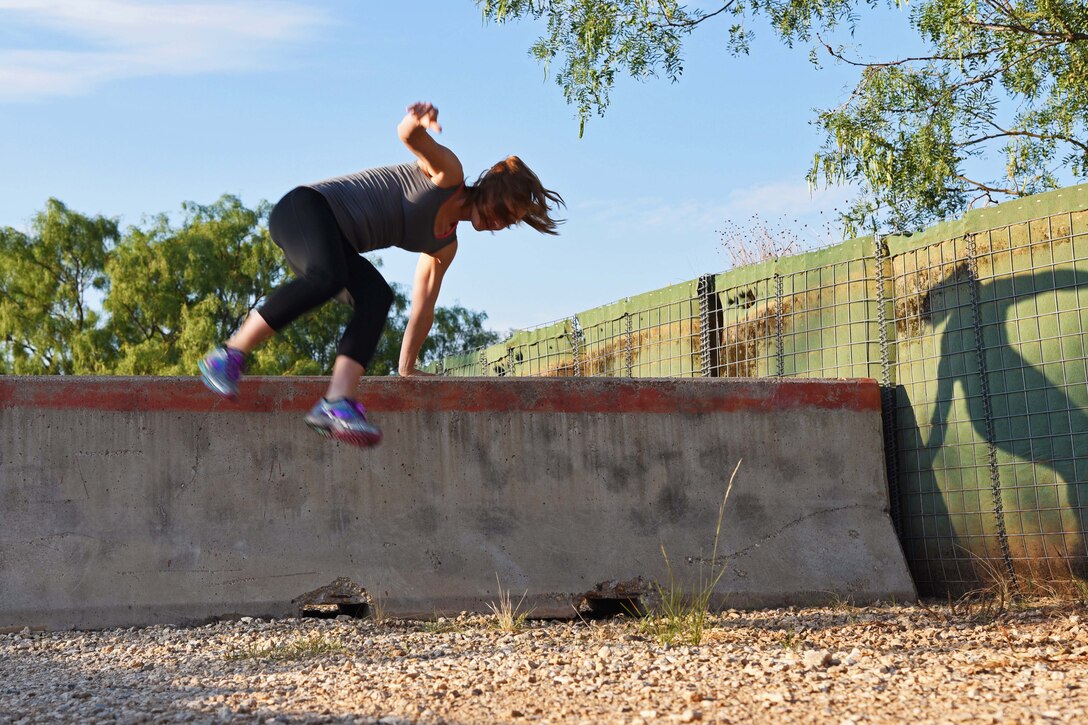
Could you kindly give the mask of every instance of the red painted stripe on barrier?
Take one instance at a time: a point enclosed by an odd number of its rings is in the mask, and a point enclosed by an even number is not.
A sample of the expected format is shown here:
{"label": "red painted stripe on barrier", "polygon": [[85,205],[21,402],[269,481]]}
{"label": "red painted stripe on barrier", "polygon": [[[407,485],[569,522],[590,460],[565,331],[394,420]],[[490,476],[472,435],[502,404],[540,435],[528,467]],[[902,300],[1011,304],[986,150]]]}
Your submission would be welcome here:
{"label": "red painted stripe on barrier", "polygon": [[[872,379],[831,380],[713,379],[678,380],[670,379],[544,378],[497,379],[481,378],[367,378],[360,385],[358,397],[374,412],[404,412],[416,410],[431,412],[652,413],[694,414],[739,411],[777,411],[808,408],[880,411],[880,386]],[[327,378],[247,378],[241,385],[241,399],[237,404],[218,399],[195,378],[53,377],[0,376],[0,408],[85,409],[124,412],[145,411],[247,413],[308,410],[326,389]]]}

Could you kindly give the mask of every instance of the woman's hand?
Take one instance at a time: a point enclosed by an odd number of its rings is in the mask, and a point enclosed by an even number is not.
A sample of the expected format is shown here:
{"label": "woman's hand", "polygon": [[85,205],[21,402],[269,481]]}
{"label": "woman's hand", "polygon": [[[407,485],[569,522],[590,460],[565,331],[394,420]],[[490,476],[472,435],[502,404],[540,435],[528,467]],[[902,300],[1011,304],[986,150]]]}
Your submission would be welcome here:
{"label": "woman's hand", "polygon": [[437,121],[438,115],[438,109],[428,102],[417,102],[407,106],[407,112],[408,116],[413,117],[420,127],[440,133],[442,129],[440,125]]}
{"label": "woman's hand", "polygon": [[414,367],[410,369],[402,369],[397,372],[400,377],[411,377],[415,376],[428,377],[436,376],[434,374],[421,371]]}

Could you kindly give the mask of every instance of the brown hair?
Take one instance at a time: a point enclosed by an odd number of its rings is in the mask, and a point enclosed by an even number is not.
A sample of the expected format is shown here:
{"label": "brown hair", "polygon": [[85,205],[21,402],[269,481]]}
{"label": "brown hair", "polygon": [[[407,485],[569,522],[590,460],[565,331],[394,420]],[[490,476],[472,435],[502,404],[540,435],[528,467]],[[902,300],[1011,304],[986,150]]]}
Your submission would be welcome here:
{"label": "brown hair", "polygon": [[[556,192],[546,189],[532,170],[519,157],[511,155],[484,172],[472,186],[465,187],[469,197],[469,203],[477,209],[482,217],[507,224],[524,222],[537,231],[548,234],[557,234],[556,227],[564,220],[552,218],[549,213],[552,206],[566,205],[561,196]],[[517,218],[523,209],[524,213],[521,219]]]}

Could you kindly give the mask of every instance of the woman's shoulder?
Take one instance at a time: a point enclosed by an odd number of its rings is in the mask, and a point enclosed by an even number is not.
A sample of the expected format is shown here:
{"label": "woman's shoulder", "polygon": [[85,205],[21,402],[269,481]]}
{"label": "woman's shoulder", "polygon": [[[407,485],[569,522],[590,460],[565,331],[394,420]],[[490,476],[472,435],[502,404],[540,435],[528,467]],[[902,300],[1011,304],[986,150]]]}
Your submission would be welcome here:
{"label": "woman's shoulder", "polygon": [[425,175],[431,183],[440,188],[458,188],[464,181],[464,174],[462,164],[455,154],[447,148],[443,146],[436,145],[436,151],[431,158],[418,158],[415,164],[421,174]]}
{"label": "woman's shoulder", "polygon": [[464,184],[464,175],[459,166],[455,169],[434,173],[421,161],[405,165],[412,167],[412,174],[423,181],[429,187],[447,190],[455,190]]}

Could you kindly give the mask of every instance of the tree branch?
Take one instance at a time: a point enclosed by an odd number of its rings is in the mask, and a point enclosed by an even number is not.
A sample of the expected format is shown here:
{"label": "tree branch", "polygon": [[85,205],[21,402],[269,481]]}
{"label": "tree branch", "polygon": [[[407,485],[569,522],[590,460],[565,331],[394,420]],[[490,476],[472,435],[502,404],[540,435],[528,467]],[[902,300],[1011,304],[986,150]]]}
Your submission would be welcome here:
{"label": "tree branch", "polygon": [[979,137],[961,142],[956,146],[969,146],[991,140],[1008,137],[1026,137],[1041,140],[1051,140],[1065,142],[1077,147],[1088,152],[1088,145],[1075,139],[1065,136],[1033,133],[1026,131],[1006,131],[991,122],[990,123],[1001,132]]}
{"label": "tree branch", "polygon": [[1034,138],[1041,140],[1049,140],[1062,141],[1088,152],[1088,144],[1071,137],[1062,135],[1032,133],[1028,131],[1005,129],[989,118],[970,111],[965,111],[969,115],[984,122],[998,131],[999,133],[980,137],[963,142],[958,146],[965,146],[1007,136],[1018,136]]}
{"label": "tree branch", "polygon": [[932,56],[910,57],[882,63],[870,63],[850,60],[835,50],[817,33],[817,38],[831,56],[851,66],[866,68],[883,68],[899,66],[921,61],[958,61],[969,58],[984,57],[991,55],[994,51],[989,49],[956,56]]}
{"label": "tree branch", "polygon": [[1017,189],[1007,189],[992,187],[982,182],[976,181],[962,175],[956,175],[955,178],[971,185],[982,191],[989,193],[1000,193],[1012,196],[1018,196],[1022,193]]}
{"label": "tree branch", "polygon": [[1006,0],[983,0],[983,2],[993,10],[996,14],[1005,16],[1011,18],[1021,24],[1023,23],[1022,19],[1018,13],[1016,8]]}
{"label": "tree branch", "polygon": [[976,28],[998,32],[1016,32],[1021,34],[1050,39],[1059,39],[1063,42],[1075,42],[1088,40],[1088,34],[1069,31],[1062,32],[1039,30],[1021,25],[979,22],[963,19],[965,24]]}
{"label": "tree branch", "polygon": [[677,22],[666,16],[664,23],[652,23],[656,27],[666,27],[691,29],[704,22],[730,9],[736,4],[737,0],[729,0],[720,8],[713,12],[704,14],[695,18],[686,20],[682,22]]}
{"label": "tree branch", "polygon": [[[1032,57],[1052,48],[1062,44],[1062,42],[1053,42],[1037,46],[1029,53],[1013,60],[1006,64],[973,77],[966,78],[961,82],[953,84],[942,90],[951,94],[962,89],[988,80],[1000,74],[1021,63],[1033,61]],[[948,61],[958,61],[963,58],[992,55],[998,51],[992,50],[978,51],[971,54],[966,54],[960,58],[951,58],[943,56],[934,56],[911,58],[885,63],[866,63],[850,61],[835,51],[827,44],[823,43],[828,52],[834,57],[852,65],[868,68],[884,68],[902,65],[909,62],[941,60]],[[941,103],[942,99],[937,98],[924,107],[912,109],[884,109],[890,112],[911,112],[920,113],[933,108]],[[856,92],[851,94],[851,100],[857,96]]]}

